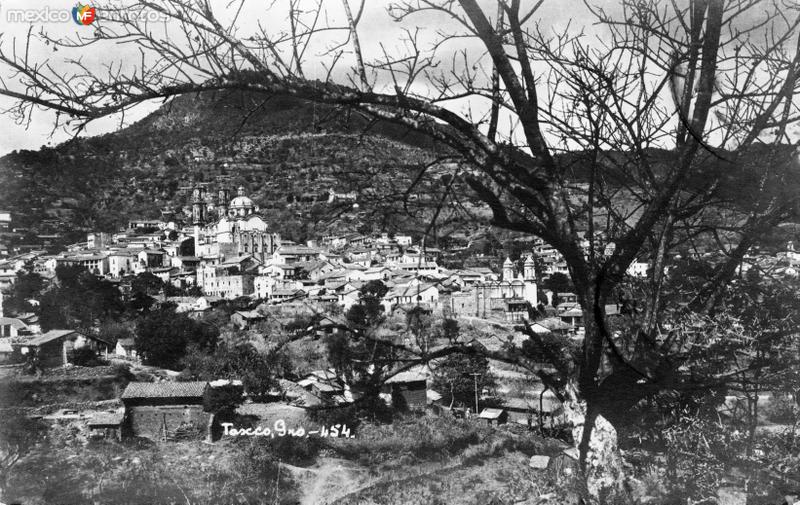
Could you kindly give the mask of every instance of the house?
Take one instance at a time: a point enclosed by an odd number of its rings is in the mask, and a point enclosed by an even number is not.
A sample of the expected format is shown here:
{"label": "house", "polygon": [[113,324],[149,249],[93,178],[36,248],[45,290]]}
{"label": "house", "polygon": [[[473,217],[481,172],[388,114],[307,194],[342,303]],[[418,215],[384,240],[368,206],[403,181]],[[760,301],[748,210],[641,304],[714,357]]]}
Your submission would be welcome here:
{"label": "house", "polygon": [[254,310],[248,311],[235,311],[230,317],[231,322],[240,329],[245,329],[257,322],[264,321],[268,318],[266,315]]}
{"label": "house", "polygon": [[332,382],[316,382],[311,385],[311,392],[320,399],[333,403],[343,403],[338,399],[344,396],[345,390],[344,386],[339,382],[330,381]]}
{"label": "house", "polygon": [[133,435],[159,440],[173,439],[182,433],[204,433],[211,415],[203,410],[203,399],[209,383],[202,381],[193,382],[130,382],[120,398],[125,406],[125,429]]}
{"label": "house", "polygon": [[337,375],[334,369],[329,369],[327,370],[315,370],[309,373],[302,379],[296,383],[309,392],[312,385],[318,382],[335,382],[339,380]]}
{"label": "house", "polygon": [[32,334],[41,333],[41,330],[39,322],[39,317],[34,313],[24,313],[22,314],[17,314],[17,318],[21,321],[27,326],[27,330],[24,332],[20,329],[19,334],[30,332]]}
{"label": "house", "polygon": [[635,277],[646,277],[649,269],[649,263],[637,260],[631,263],[627,269],[626,272],[627,275]]}
{"label": "house", "polygon": [[162,250],[150,249],[142,249],[137,255],[137,259],[140,266],[146,268],[159,268],[165,266],[165,259],[167,256],[166,252]]}
{"label": "house", "polygon": [[282,303],[284,302],[298,300],[306,297],[307,293],[301,289],[274,289],[270,296],[270,301],[273,303]]}
{"label": "house", "polygon": [[87,423],[90,432],[90,436],[98,436],[104,438],[113,438],[121,442],[123,426],[125,418],[125,409],[118,409],[105,412],[94,413]]}
{"label": "house", "polygon": [[166,302],[176,304],[176,313],[195,312],[201,312],[211,309],[213,303],[220,301],[220,298],[211,296],[189,297],[167,297]]}
{"label": "house", "polygon": [[117,356],[121,356],[126,358],[137,359],[138,356],[135,347],[135,342],[133,338],[122,338],[117,341],[114,352]]}
{"label": "house", "polygon": [[555,423],[560,421],[560,417],[563,413],[563,407],[561,402],[552,390],[548,390],[541,394],[536,394],[522,398],[505,398],[502,404],[503,409],[508,413],[508,421],[514,423],[529,425],[533,425],[538,424],[540,416],[543,423],[549,424],[552,427]]}
{"label": "house", "polygon": [[549,317],[532,323],[529,328],[535,333],[539,335],[550,333],[561,335],[565,335],[572,329],[571,325],[556,317]]}
{"label": "house", "polygon": [[386,312],[391,312],[394,307],[398,305],[424,305],[428,307],[433,307],[438,303],[439,297],[439,287],[435,284],[425,284],[414,281],[406,285],[397,286],[389,290],[384,297],[382,303]]}
{"label": "house", "polygon": [[193,256],[175,256],[170,259],[170,263],[172,267],[176,267],[185,270],[195,270],[200,265],[201,259]]}
{"label": "house", "polygon": [[424,409],[428,405],[427,382],[427,373],[420,369],[415,369],[402,372],[395,375],[386,380],[384,384],[391,396],[392,405],[397,409],[408,410]]}
{"label": "house", "polygon": [[314,326],[315,334],[317,338],[324,336],[338,334],[343,331],[347,326],[347,320],[346,322],[342,316],[323,316]]}
{"label": "house", "polygon": [[76,265],[81,267],[94,274],[103,276],[109,273],[109,268],[108,255],[101,253],[95,253],[93,254],[83,254],[65,257],[63,258],[57,258],[57,264],[70,265]]}
{"label": "house", "polygon": [[14,353],[14,349],[11,343],[10,338],[0,338],[0,363],[7,363],[11,361]]}
{"label": "house", "polygon": [[18,336],[22,333],[23,334],[28,330],[28,326],[20,319],[8,317],[0,317],[0,338],[14,338]]}
{"label": "house", "polygon": [[72,352],[79,348],[88,347],[97,352],[107,352],[109,347],[108,343],[100,339],[82,334],[73,330],[55,329],[40,335],[34,335],[14,345],[19,348],[20,353],[38,361],[38,367],[57,367],[69,364],[72,358]]}
{"label": "house", "polygon": [[349,402],[345,397],[350,395],[348,389],[333,369],[312,371],[301,380],[296,383],[305,389],[310,392],[319,399],[327,403],[340,404]]}
{"label": "house", "polygon": [[197,285],[201,287],[205,294],[231,299],[254,294],[256,273],[261,262],[249,255],[229,259],[217,265],[207,263],[198,271]]}
{"label": "house", "polygon": [[486,408],[481,411],[478,417],[481,419],[486,421],[488,425],[496,425],[505,424],[508,420],[508,413],[504,409],[490,408]]}
{"label": "house", "polygon": [[299,246],[283,245],[285,246],[278,247],[273,254],[273,260],[274,264],[293,264],[301,262],[308,262],[320,259],[321,251],[315,248],[303,246]]}
{"label": "house", "polygon": [[4,210],[0,210],[0,231],[7,231],[10,229],[12,220],[11,212]]}
{"label": "house", "polygon": [[570,292],[558,292],[556,296],[557,296],[560,304],[578,304],[577,294]]}
{"label": "house", "polygon": [[559,314],[559,316],[564,323],[568,324],[572,328],[576,330],[583,327],[583,311],[578,307],[574,307],[576,308],[571,308]]}
{"label": "house", "polygon": [[108,274],[114,277],[120,277],[133,272],[138,261],[137,251],[123,249],[113,251],[108,254]]}
{"label": "house", "polygon": [[152,268],[148,269],[149,273],[160,279],[164,283],[170,283],[172,273],[178,273],[178,269],[170,267],[160,267],[158,268]]}

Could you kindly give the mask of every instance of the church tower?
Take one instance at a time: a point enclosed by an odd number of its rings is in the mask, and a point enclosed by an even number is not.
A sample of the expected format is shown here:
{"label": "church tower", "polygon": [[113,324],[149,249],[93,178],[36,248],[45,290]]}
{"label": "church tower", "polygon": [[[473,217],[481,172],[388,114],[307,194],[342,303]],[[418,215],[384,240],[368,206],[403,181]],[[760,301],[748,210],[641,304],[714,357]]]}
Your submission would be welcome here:
{"label": "church tower", "polygon": [[201,224],[205,221],[206,205],[204,198],[204,190],[199,187],[195,187],[193,191],[192,200],[192,224],[197,225]]}
{"label": "church tower", "polygon": [[535,281],[536,279],[535,266],[535,262],[532,256],[530,254],[525,260],[523,269],[524,271],[524,280],[527,281],[531,280]]}
{"label": "church tower", "polygon": [[538,286],[536,281],[535,264],[533,257],[530,254],[526,259],[523,266],[524,276],[524,280],[523,297],[532,307],[536,307],[538,304]]}
{"label": "church tower", "polygon": [[217,209],[218,211],[218,218],[222,218],[227,216],[228,212],[229,197],[229,193],[228,189],[220,189],[218,195]]}
{"label": "church tower", "polygon": [[509,282],[513,280],[513,272],[514,270],[513,263],[508,256],[503,264],[502,280]]}

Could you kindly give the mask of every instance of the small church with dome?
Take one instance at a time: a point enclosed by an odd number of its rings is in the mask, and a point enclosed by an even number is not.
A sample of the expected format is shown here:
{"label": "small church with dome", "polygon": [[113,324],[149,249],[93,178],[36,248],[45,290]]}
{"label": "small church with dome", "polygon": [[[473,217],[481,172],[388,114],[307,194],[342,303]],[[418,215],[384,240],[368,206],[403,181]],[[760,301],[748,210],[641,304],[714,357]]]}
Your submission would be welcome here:
{"label": "small church with dome", "polygon": [[451,294],[450,310],[455,315],[459,315],[486,318],[493,314],[510,322],[519,322],[529,319],[529,309],[538,306],[538,287],[535,270],[535,262],[532,256],[528,256],[524,261],[522,271],[515,275],[514,263],[508,257],[503,264],[501,279],[475,283],[470,289],[460,292]]}

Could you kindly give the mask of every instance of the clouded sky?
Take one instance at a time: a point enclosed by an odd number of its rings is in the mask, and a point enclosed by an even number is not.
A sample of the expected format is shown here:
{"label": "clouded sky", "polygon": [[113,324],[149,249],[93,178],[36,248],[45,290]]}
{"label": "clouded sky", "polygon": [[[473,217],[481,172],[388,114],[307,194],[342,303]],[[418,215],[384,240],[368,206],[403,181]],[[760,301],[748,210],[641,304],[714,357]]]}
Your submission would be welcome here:
{"label": "clouded sky", "polygon": [[[70,12],[75,3],[65,0],[0,0],[0,40],[4,52],[11,53],[16,38],[17,51],[23,50],[25,37],[31,26],[34,34],[44,29],[49,35],[59,37],[85,35],[92,30],[92,26],[81,26],[71,21]],[[16,149],[37,149],[43,145],[53,145],[68,139],[70,135],[63,131],[53,131],[54,114],[47,111],[37,111],[29,123],[17,124],[7,115],[0,117],[3,133],[0,137],[0,155]],[[381,50],[380,43],[390,51],[400,45],[400,26],[387,15],[388,1],[367,0],[363,18],[359,30],[366,58],[378,56]],[[46,61],[57,69],[67,68],[67,58],[80,58],[89,68],[98,69],[104,64],[119,60],[138,62],[139,55],[132,47],[118,46],[92,47],[79,51],[53,51],[52,47],[36,42],[30,46],[30,59],[36,61]],[[243,32],[251,31],[257,20],[270,29],[280,30],[285,28],[288,0],[276,0],[268,13],[265,7],[272,2],[252,0],[246,3],[238,24]],[[554,26],[562,25],[570,18],[584,14],[579,0],[546,0],[541,12],[541,17]],[[455,26],[446,16],[427,13],[409,19],[403,26],[412,27],[419,26],[422,41],[432,41],[437,29],[446,28],[451,29]],[[105,133],[120,127],[120,117],[113,117],[97,121],[87,129],[87,134]],[[156,108],[158,104],[145,104],[126,116],[126,122],[138,120]],[[342,10],[340,0],[325,0],[325,6],[330,20],[335,20]],[[219,17],[225,18],[228,0],[211,0]],[[310,49],[309,62],[313,62],[325,47],[318,45]],[[0,96],[0,107],[5,109],[13,105],[13,100]],[[310,64],[307,74],[310,78],[316,69],[323,76],[324,69]],[[0,68],[0,75],[7,80],[11,78],[8,68]],[[493,1],[485,1],[487,12],[494,16]],[[301,0],[310,8],[317,3],[312,0]],[[357,4],[356,0],[349,0],[354,9]],[[20,14],[29,22],[20,21]],[[98,17],[102,17],[102,11],[98,11]]]}
{"label": "clouded sky", "polygon": [[[42,30],[55,37],[91,34],[92,26],[81,26],[72,21],[70,12],[75,3],[65,0],[0,0],[0,42],[5,53],[11,53],[16,38],[16,51],[23,51],[25,36],[30,28],[36,33]],[[391,54],[403,43],[399,41],[402,28],[419,28],[421,41],[427,45],[434,40],[438,30],[452,31],[458,28],[446,15],[426,13],[409,18],[402,26],[394,22],[387,13],[388,0],[367,0],[359,32],[366,60],[380,56],[384,48]],[[48,63],[58,70],[68,68],[67,58],[79,59],[88,67],[96,70],[111,62],[139,63],[139,54],[135,47],[113,44],[85,48],[79,51],[54,50],[51,46],[35,43],[30,46],[30,60]],[[54,114],[47,111],[37,111],[29,123],[15,124],[9,116],[1,116],[0,155],[16,149],[36,149],[43,145],[60,143],[70,137],[65,131],[53,131]],[[537,15],[545,29],[560,30],[569,23],[574,30],[584,28],[589,34],[603,36],[603,29],[590,25],[590,17],[581,0],[546,0]],[[287,29],[287,7],[290,0],[247,0],[237,23],[241,37],[251,33],[259,23],[272,33]],[[324,76],[325,70],[319,63],[324,50],[336,41],[342,41],[343,33],[326,32],[326,37],[308,49],[306,76],[311,78]],[[323,0],[329,24],[343,24],[341,0]],[[112,117],[97,121],[88,128],[87,135],[112,131],[120,126],[120,117]],[[473,55],[480,55],[481,51],[475,40],[459,39],[447,45],[445,53],[456,54],[459,44],[469,44]],[[228,8],[229,0],[211,0],[215,13],[224,21],[234,14]],[[159,105],[150,103],[139,107],[124,118],[127,123],[140,119]],[[619,0],[594,0],[594,4],[601,5],[610,12],[620,11]],[[492,17],[496,8],[494,0],[479,0]],[[472,102],[452,102],[451,107],[463,111],[470,107]],[[0,107],[7,108],[13,105],[13,100],[0,96]],[[11,78],[8,69],[0,67],[0,75],[9,83]],[[301,6],[313,7],[317,0],[301,0]],[[534,4],[533,0],[523,0],[523,5]],[[20,21],[19,15],[24,15],[30,22]],[[354,9],[358,0],[350,0]],[[99,9],[98,17],[101,21],[103,13]],[[352,55],[346,55],[343,60],[352,59]]]}

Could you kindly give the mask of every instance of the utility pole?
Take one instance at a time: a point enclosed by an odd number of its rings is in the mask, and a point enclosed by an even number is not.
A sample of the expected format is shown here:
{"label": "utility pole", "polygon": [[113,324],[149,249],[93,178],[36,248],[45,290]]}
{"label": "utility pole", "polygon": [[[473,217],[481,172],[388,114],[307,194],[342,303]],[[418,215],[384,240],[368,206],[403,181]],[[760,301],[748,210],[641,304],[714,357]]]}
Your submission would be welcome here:
{"label": "utility pole", "polygon": [[482,375],[482,374],[474,372],[473,373],[469,373],[469,375],[473,376],[474,382],[475,405],[475,413],[478,414],[478,407],[479,409],[478,402],[478,395],[477,378]]}

